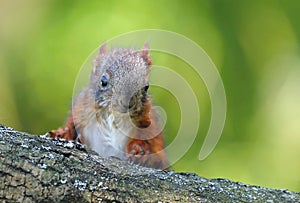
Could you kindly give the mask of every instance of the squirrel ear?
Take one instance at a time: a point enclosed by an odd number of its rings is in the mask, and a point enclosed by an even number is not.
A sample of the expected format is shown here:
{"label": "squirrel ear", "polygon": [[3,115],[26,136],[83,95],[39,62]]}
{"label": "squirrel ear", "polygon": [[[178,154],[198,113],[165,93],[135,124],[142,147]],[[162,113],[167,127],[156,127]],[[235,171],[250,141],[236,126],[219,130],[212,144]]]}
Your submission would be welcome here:
{"label": "squirrel ear", "polygon": [[107,53],[107,45],[108,44],[104,43],[100,46],[99,52],[96,59],[93,61],[93,73],[97,72],[96,71],[96,67],[99,62],[101,59],[101,57]]}
{"label": "squirrel ear", "polygon": [[102,55],[106,54],[107,52],[107,44],[105,43],[103,44],[102,44],[99,50],[99,56]]}
{"label": "squirrel ear", "polygon": [[105,43],[103,44],[102,44],[99,51],[99,55],[106,54],[107,52],[107,44]]}
{"label": "squirrel ear", "polygon": [[152,63],[152,59],[150,55],[149,46],[149,45],[147,42],[145,45],[144,43],[143,49],[142,47],[141,54],[142,58],[146,61],[147,65],[149,65],[149,67]]}

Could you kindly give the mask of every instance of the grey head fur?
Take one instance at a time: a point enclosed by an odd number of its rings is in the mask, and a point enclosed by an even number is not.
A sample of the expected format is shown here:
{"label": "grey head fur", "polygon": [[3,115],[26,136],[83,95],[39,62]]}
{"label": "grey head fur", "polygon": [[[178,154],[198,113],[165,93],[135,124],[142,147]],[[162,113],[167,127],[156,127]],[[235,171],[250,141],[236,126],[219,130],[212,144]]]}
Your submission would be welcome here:
{"label": "grey head fur", "polygon": [[101,107],[108,107],[121,113],[126,113],[132,104],[130,104],[134,95],[144,95],[148,88],[148,82],[151,60],[148,49],[148,46],[144,49],[140,51],[138,50],[126,48],[114,48],[108,51],[105,44],[100,49],[99,54],[94,63],[93,71],[91,77],[89,87],[93,89],[95,97],[95,103]]}

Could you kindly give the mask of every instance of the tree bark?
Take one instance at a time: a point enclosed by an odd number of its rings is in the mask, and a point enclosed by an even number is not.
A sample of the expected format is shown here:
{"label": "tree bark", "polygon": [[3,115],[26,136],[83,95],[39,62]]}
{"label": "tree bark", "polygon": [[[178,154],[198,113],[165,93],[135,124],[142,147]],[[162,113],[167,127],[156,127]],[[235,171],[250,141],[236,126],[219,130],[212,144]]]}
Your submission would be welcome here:
{"label": "tree bark", "polygon": [[300,193],[292,192],[285,190],[277,190],[235,182],[225,179],[208,179],[189,173],[176,173],[172,171],[165,171],[146,168],[124,162],[115,158],[102,158],[79,143],[70,142],[65,140],[54,140],[43,136],[31,135],[26,133],[18,132],[6,126],[0,125],[0,202],[107,202],[300,202]]}

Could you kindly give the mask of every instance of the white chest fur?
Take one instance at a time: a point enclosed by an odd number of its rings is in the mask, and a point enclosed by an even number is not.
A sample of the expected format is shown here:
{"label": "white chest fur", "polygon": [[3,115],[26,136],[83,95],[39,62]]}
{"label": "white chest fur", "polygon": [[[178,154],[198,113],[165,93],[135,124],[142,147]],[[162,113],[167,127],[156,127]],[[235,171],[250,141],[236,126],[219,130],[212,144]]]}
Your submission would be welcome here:
{"label": "white chest fur", "polygon": [[127,159],[126,158],[125,153],[125,146],[128,140],[128,136],[131,131],[129,128],[125,128],[124,125],[116,127],[114,117],[115,116],[111,115],[104,120],[97,120],[96,117],[89,122],[86,126],[82,132],[84,136],[86,141],[86,145],[103,157],[111,157],[109,156],[117,157],[123,160]]}

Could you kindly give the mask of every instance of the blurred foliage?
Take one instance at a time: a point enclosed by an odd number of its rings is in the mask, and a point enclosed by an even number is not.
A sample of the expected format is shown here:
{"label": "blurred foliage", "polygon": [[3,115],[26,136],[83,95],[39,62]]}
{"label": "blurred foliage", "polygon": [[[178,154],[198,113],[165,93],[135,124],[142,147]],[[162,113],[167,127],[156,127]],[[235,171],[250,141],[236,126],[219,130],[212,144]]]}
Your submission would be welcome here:
{"label": "blurred foliage", "polygon": [[[300,63],[299,45],[300,33],[300,2],[291,0],[239,1],[235,0],[187,1],[124,1],[108,0],[100,1],[46,0],[42,1],[34,0],[23,1],[13,0],[0,0],[0,122],[21,130],[40,134],[62,125],[67,114],[71,100],[74,81],[81,66],[89,54],[104,41],[123,33],[139,29],[165,29],[182,34],[199,44],[208,54],[219,69],[226,90],[228,107],[226,123],[223,134],[217,146],[211,155],[203,161],[198,161],[198,154],[209,124],[210,114],[210,106],[207,93],[201,79],[194,76],[193,72],[185,71],[176,59],[171,59],[164,65],[172,68],[185,77],[197,91],[196,96],[200,100],[201,124],[199,135],[186,155],[173,166],[173,170],[194,172],[200,175],[213,178],[224,177],[243,182],[277,188],[286,188],[291,190],[300,191]],[[169,117],[166,129],[166,140],[169,144],[178,130],[180,113],[176,99],[163,90],[152,88],[155,102],[165,108]]]}

